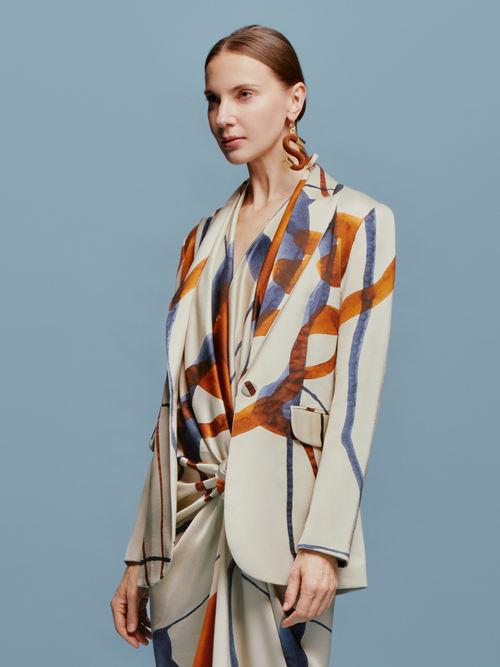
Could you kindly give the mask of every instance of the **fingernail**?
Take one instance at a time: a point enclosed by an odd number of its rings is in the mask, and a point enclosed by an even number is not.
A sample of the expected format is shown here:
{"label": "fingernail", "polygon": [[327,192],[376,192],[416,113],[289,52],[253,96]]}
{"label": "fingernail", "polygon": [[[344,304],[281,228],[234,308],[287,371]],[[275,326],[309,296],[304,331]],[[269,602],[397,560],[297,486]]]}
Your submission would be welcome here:
{"label": "fingernail", "polygon": [[133,632],[134,630],[134,626],[133,624],[129,624],[127,628],[129,632]]}

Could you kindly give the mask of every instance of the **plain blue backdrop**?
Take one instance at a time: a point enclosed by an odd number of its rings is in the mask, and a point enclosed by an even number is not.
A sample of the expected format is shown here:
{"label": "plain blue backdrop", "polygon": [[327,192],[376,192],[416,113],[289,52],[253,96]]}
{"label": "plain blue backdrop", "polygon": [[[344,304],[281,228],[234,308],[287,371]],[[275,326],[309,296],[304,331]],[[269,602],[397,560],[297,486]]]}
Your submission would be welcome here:
{"label": "plain blue backdrop", "polygon": [[1,444],[2,569],[1,660],[10,667],[38,664],[53,667],[129,667],[154,664],[151,647],[134,651],[113,630],[109,602],[124,570],[123,559],[150,456],[148,442],[157,416],[165,374],[164,326],[182,239],[201,217],[221,206],[246,175],[245,167],[231,167],[208,132],[202,63],[217,39],[246,24],[259,23],[281,30],[298,50],[308,87],[308,109],[299,131],[324,168],[336,179],[390,206],[396,215],[398,260],[391,344],[382,406],[362,505],[368,561],[369,589],[337,599],[331,665],[345,667],[489,666],[498,664],[498,399],[499,98],[497,1],[423,0],[419,2],[353,0],[168,2],[157,0],[4,0],[0,7],[0,134]]}

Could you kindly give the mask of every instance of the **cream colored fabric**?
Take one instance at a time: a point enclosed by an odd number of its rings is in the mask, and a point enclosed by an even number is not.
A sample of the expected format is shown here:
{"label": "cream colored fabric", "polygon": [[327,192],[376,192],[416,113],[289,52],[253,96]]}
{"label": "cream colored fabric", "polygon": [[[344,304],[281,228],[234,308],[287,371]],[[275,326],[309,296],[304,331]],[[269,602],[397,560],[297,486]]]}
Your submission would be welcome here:
{"label": "cream colored fabric", "polygon": [[[239,378],[248,357],[252,340],[252,305],[255,295],[256,282],[253,276],[263,259],[261,250],[267,248],[281,218],[277,214],[251,246],[232,279],[234,234],[240,206],[244,196],[243,190],[228,222],[227,228],[213,248],[192,302],[179,382],[180,420],[191,433],[203,433],[198,448],[195,437],[186,432],[179,434],[178,460],[181,477],[177,484],[177,539],[168,573],[150,592],[154,650],[158,667],[198,667],[212,665],[219,667],[272,665],[277,667],[298,664],[326,667],[329,657],[333,608],[313,622],[289,629],[281,627],[285,587],[264,582],[248,576],[236,565],[227,543],[224,526],[224,489],[226,464],[230,449],[229,430],[220,428],[224,422],[230,423]],[[201,350],[212,344],[218,357],[219,368],[207,371],[207,364],[197,365]],[[230,386],[230,400],[222,401],[218,395],[226,380]],[[202,426],[215,421],[219,427],[213,433]],[[227,358],[223,348],[227,342]],[[212,308],[205,307],[211,301]]]}
{"label": "cream colored fabric", "polygon": [[[257,280],[255,304],[252,309],[252,338],[243,374],[234,378],[233,424],[224,437],[230,436],[224,495],[225,534],[231,556],[247,577],[285,586],[295,554],[301,546],[336,555],[342,562],[339,592],[366,587],[365,556],[359,506],[380,402],[389,336],[395,260],[394,219],[390,209],[365,194],[340,185],[316,164],[305,182],[300,185],[283,216],[285,228],[280,225],[268,249]],[[198,289],[242,193],[241,187],[215,215],[200,222],[187,237],[182,252],[175,293],[167,321],[167,377],[158,422],[152,441],[153,459],[125,560],[141,562],[141,582],[154,587],[170,569],[174,546],[177,505],[178,444],[184,437],[177,410],[182,363],[192,304],[198,297]],[[329,416],[322,447],[317,447],[317,425],[297,418],[297,407],[319,410]],[[210,356],[200,351],[201,363],[212,363]],[[215,428],[221,412],[206,427]],[[206,390],[200,385],[190,389],[196,394]],[[311,446],[302,436],[316,440]],[[206,507],[220,502],[216,496]],[[214,463],[227,454],[221,451]]]}

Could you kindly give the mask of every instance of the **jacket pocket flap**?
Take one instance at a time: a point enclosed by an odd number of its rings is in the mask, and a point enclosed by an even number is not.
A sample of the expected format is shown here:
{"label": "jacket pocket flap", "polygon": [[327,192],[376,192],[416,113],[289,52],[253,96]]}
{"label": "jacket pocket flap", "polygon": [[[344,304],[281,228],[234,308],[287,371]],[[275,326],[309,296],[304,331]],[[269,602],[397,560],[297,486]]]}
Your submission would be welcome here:
{"label": "jacket pocket flap", "polygon": [[328,423],[329,415],[323,411],[303,406],[291,406],[291,426],[294,437],[301,442],[319,448],[323,447],[324,436]]}

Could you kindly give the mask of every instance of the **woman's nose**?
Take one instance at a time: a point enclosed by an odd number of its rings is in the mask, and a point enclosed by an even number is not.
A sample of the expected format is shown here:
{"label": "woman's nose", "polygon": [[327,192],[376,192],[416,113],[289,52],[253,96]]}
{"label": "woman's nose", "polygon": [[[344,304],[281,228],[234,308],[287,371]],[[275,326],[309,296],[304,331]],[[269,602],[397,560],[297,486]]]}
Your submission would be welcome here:
{"label": "woman's nose", "polygon": [[234,119],[232,115],[231,110],[228,104],[220,102],[216,121],[219,128],[221,128],[230,125],[234,125]]}

